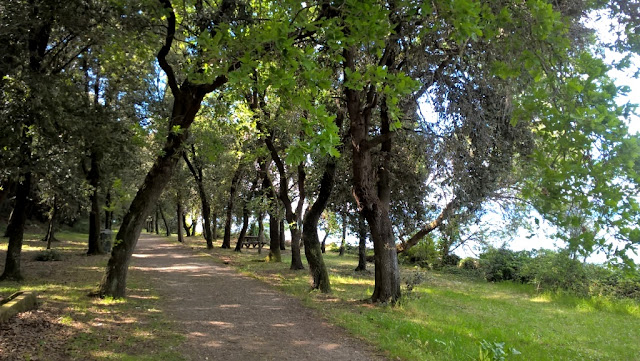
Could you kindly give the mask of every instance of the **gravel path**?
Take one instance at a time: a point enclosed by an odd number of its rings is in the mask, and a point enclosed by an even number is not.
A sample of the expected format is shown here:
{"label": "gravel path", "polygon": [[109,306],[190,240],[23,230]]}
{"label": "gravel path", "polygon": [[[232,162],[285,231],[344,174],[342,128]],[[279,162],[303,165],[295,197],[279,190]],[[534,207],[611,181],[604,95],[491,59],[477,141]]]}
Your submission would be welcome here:
{"label": "gravel path", "polygon": [[257,280],[240,275],[231,267],[218,264],[212,259],[166,239],[149,235],[140,235],[132,265],[135,272],[142,272],[164,300],[163,312],[181,328],[186,337],[182,352],[189,360],[329,360],[333,361],[374,360],[385,360],[369,346],[347,335],[342,329],[328,324],[294,298],[287,296]]}

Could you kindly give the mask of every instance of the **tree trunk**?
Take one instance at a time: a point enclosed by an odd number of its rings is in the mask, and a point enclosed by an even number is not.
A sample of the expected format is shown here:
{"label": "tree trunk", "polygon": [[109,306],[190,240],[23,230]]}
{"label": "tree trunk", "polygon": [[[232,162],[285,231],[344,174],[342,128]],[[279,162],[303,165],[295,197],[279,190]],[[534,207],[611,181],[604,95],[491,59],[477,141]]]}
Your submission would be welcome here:
{"label": "tree trunk", "polygon": [[21,251],[23,242],[24,228],[26,217],[26,205],[31,187],[31,172],[24,172],[22,180],[18,183],[16,191],[15,204],[9,222],[7,229],[11,231],[9,234],[8,247],[4,271],[0,276],[0,280],[11,280],[18,281],[22,279],[20,264],[21,258]]}
{"label": "tree trunk", "polygon": [[211,227],[211,209],[204,185],[203,179],[204,179],[202,166],[196,156],[196,150],[193,144],[191,146],[191,152],[193,159],[193,164],[189,159],[185,151],[183,157],[196,182],[201,203],[203,222],[203,233],[207,245],[207,249],[213,249],[213,238],[214,238]]}
{"label": "tree trunk", "polygon": [[345,250],[346,237],[347,225],[346,206],[342,217],[342,235],[341,244],[339,250],[339,256],[344,256]]}
{"label": "tree trunk", "polygon": [[184,243],[183,231],[184,225],[184,218],[182,205],[180,201],[178,201],[177,204],[177,228],[178,242],[183,243]]}
{"label": "tree trunk", "polygon": [[326,241],[328,238],[329,234],[328,230],[327,230],[322,240],[321,247],[321,253],[323,253],[324,254],[326,250]]}
{"label": "tree trunk", "polygon": [[[279,231],[280,250],[286,250],[285,233],[285,228],[284,219],[280,219],[279,227],[280,233]],[[298,255],[300,254],[298,251]]]}
{"label": "tree trunk", "polygon": [[55,241],[55,224],[57,209],[57,204],[56,199],[54,196],[53,205],[50,211],[50,215],[46,234],[43,240],[46,244],[46,249],[51,249],[51,245],[52,241]]}
{"label": "tree trunk", "polygon": [[[391,137],[389,121],[384,100],[381,109],[381,133],[376,140],[380,143],[369,141],[369,136],[371,112],[375,105],[376,96],[364,96],[365,91],[344,88],[350,122],[350,131],[352,148],[353,190],[359,209],[369,225],[372,240],[374,244],[375,260],[375,285],[373,294],[371,298],[372,302],[396,302],[400,296],[400,279],[395,242],[393,237],[391,220],[389,215],[390,201],[389,171],[386,165],[390,163],[391,149]],[[374,168],[371,149],[376,144],[382,144],[382,161],[377,173]],[[351,49],[344,49],[345,68],[356,72],[354,57]],[[373,87],[367,92],[375,95]],[[367,98],[366,105],[362,100]],[[349,80],[345,75],[345,82]]]}
{"label": "tree trunk", "polygon": [[237,185],[240,179],[241,172],[241,168],[239,166],[235,172],[231,183],[230,192],[227,207],[226,214],[224,235],[223,242],[221,248],[231,248],[231,240],[230,242],[231,234],[231,227],[233,211],[233,207],[237,189]]}
{"label": "tree trunk", "polygon": [[158,235],[160,234],[159,229],[159,211],[157,206],[154,218],[154,228],[156,235]]}
{"label": "tree trunk", "polygon": [[249,212],[246,203],[245,203],[243,207],[243,220],[242,227],[234,250],[237,252],[241,252],[242,250],[244,239],[246,235],[248,229],[249,219]]}
{"label": "tree trunk", "polygon": [[99,192],[100,174],[99,163],[102,156],[96,151],[91,152],[91,168],[87,176],[89,183],[93,189],[90,198],[91,208],[89,216],[89,229],[88,248],[87,255],[98,255],[105,254],[100,236],[101,226],[100,215]]}
{"label": "tree trunk", "polygon": [[216,213],[212,214],[212,238],[214,242],[217,240],[218,232],[217,234],[218,222],[218,218]]}
{"label": "tree trunk", "polygon": [[258,221],[258,253],[261,254],[262,252],[262,244],[264,240],[264,227],[263,223],[264,215],[263,213],[260,213]]}
{"label": "tree trunk", "polygon": [[106,207],[105,214],[105,229],[109,229],[110,230],[112,229],[113,215],[113,211],[109,210],[111,206],[111,191],[110,188],[107,192],[105,199],[105,209]]}
{"label": "tree trunk", "polygon": [[[124,297],[126,292],[126,278],[129,263],[145,220],[158,200],[164,188],[169,181],[179,158],[183,143],[188,135],[188,129],[194,119],[207,92],[195,85],[185,82],[178,93],[174,92],[174,102],[169,130],[178,125],[182,131],[178,132],[170,131],[163,149],[159,154],[124,217],[115,241],[115,245],[106,269],[105,275],[98,291],[100,295],[118,298]],[[175,16],[170,16],[169,21],[175,22]],[[173,83],[172,90],[176,87]]]}
{"label": "tree trunk", "polygon": [[268,259],[272,262],[281,262],[280,242],[279,229],[279,217],[273,213],[269,213],[270,238]]}
{"label": "tree trunk", "polygon": [[166,218],[162,209],[161,205],[158,202],[157,208],[163,221],[163,222],[165,229],[165,233],[166,237],[169,237],[170,235],[170,230]]}
{"label": "tree trunk", "polygon": [[365,219],[361,216],[359,217],[358,230],[359,241],[358,254],[358,264],[355,271],[366,271],[366,243],[367,235]]}
{"label": "tree trunk", "polygon": [[192,224],[188,226],[186,220],[186,214],[183,213],[182,218],[182,224],[186,234],[186,237],[190,237],[191,235],[191,227],[193,226],[193,222]]}

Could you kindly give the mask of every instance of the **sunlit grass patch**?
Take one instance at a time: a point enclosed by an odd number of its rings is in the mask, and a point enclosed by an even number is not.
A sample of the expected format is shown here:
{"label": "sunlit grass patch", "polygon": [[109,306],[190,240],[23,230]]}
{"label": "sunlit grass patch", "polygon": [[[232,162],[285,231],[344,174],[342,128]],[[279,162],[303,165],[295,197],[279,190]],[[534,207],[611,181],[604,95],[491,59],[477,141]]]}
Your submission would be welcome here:
{"label": "sunlit grass patch", "polygon": [[395,307],[371,305],[365,301],[372,294],[374,286],[373,264],[368,264],[369,272],[354,272],[358,258],[348,254],[342,257],[332,252],[324,253],[324,259],[330,272],[332,292],[329,296],[310,290],[310,278],[307,270],[293,271],[288,270],[290,259],[289,252],[283,253],[283,263],[262,262],[269,250],[265,248],[260,256],[252,249],[240,253],[220,249],[206,250],[203,242],[193,238],[188,245],[209,254],[216,262],[223,258],[242,272],[264,281],[299,298],[307,305],[317,309],[332,322],[345,328],[355,335],[386,351],[390,357],[408,360],[478,360],[482,341],[487,345],[503,344],[504,350],[516,349],[522,355],[512,356],[508,360],[635,360],[640,353],[640,331],[639,303],[634,301],[600,298],[582,298],[560,293],[539,293],[531,285],[516,283],[488,283],[466,275],[424,270],[412,267],[401,267],[403,280],[419,279],[410,292],[403,289],[405,295]]}

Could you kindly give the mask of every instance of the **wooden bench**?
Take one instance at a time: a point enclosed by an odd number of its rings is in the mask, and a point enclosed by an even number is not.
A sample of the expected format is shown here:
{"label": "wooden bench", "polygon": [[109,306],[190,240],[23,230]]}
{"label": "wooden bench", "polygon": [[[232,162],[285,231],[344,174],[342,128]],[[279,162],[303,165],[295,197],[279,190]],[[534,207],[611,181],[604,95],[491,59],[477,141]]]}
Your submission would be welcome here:
{"label": "wooden bench", "polygon": [[248,235],[244,237],[244,240],[242,246],[249,248],[251,245],[254,249],[257,245],[258,246],[262,247],[268,243],[264,241],[260,242],[259,243],[258,236],[250,236]]}

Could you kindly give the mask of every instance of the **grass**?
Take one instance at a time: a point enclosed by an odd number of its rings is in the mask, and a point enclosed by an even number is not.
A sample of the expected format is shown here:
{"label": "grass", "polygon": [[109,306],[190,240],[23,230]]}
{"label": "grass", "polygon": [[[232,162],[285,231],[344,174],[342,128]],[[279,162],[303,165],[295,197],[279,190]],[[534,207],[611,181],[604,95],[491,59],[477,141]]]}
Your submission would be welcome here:
{"label": "grass", "polygon": [[607,299],[598,297],[585,299],[565,294],[537,293],[532,286],[512,283],[493,284],[460,275],[402,267],[403,279],[414,278],[417,272],[424,281],[409,292],[404,289],[404,298],[395,306],[374,306],[362,301],[371,295],[374,286],[373,273],[357,273],[353,271],[358,262],[355,256],[348,254],[342,257],[332,252],[325,253],[325,261],[330,271],[333,293],[326,295],[310,291],[309,277],[307,271],[289,271],[290,256],[285,252],[282,263],[263,262],[269,250],[265,248],[260,256],[253,248],[240,254],[217,248],[210,251],[204,249],[204,241],[191,239],[190,245],[230,264],[247,274],[271,284],[287,293],[299,298],[307,305],[316,309],[329,320],[383,350],[391,357],[406,360],[478,360],[481,341],[504,343],[504,350],[516,349],[521,354],[508,356],[508,360],[638,360],[640,353],[640,305],[636,301]]}
{"label": "grass", "polygon": [[[5,297],[18,290],[26,290],[37,291],[43,309],[56,314],[58,323],[64,326],[65,359],[76,360],[179,360],[183,359],[175,349],[185,338],[173,330],[173,326],[158,309],[161,302],[156,294],[136,272],[129,272],[128,283],[128,297],[124,300],[102,299],[87,296],[95,290],[102,276],[108,256],[85,256],[87,234],[64,232],[60,232],[55,235],[61,242],[53,243],[53,248],[62,255],[62,261],[46,262],[33,261],[35,256],[47,246],[40,241],[42,234],[26,233],[22,256],[22,267],[25,280],[19,283],[13,282],[0,282],[0,296]],[[38,355],[25,352],[18,359],[32,359]],[[0,249],[6,250],[7,239],[3,237],[0,241]],[[4,261],[4,252],[0,264],[2,269]]]}

